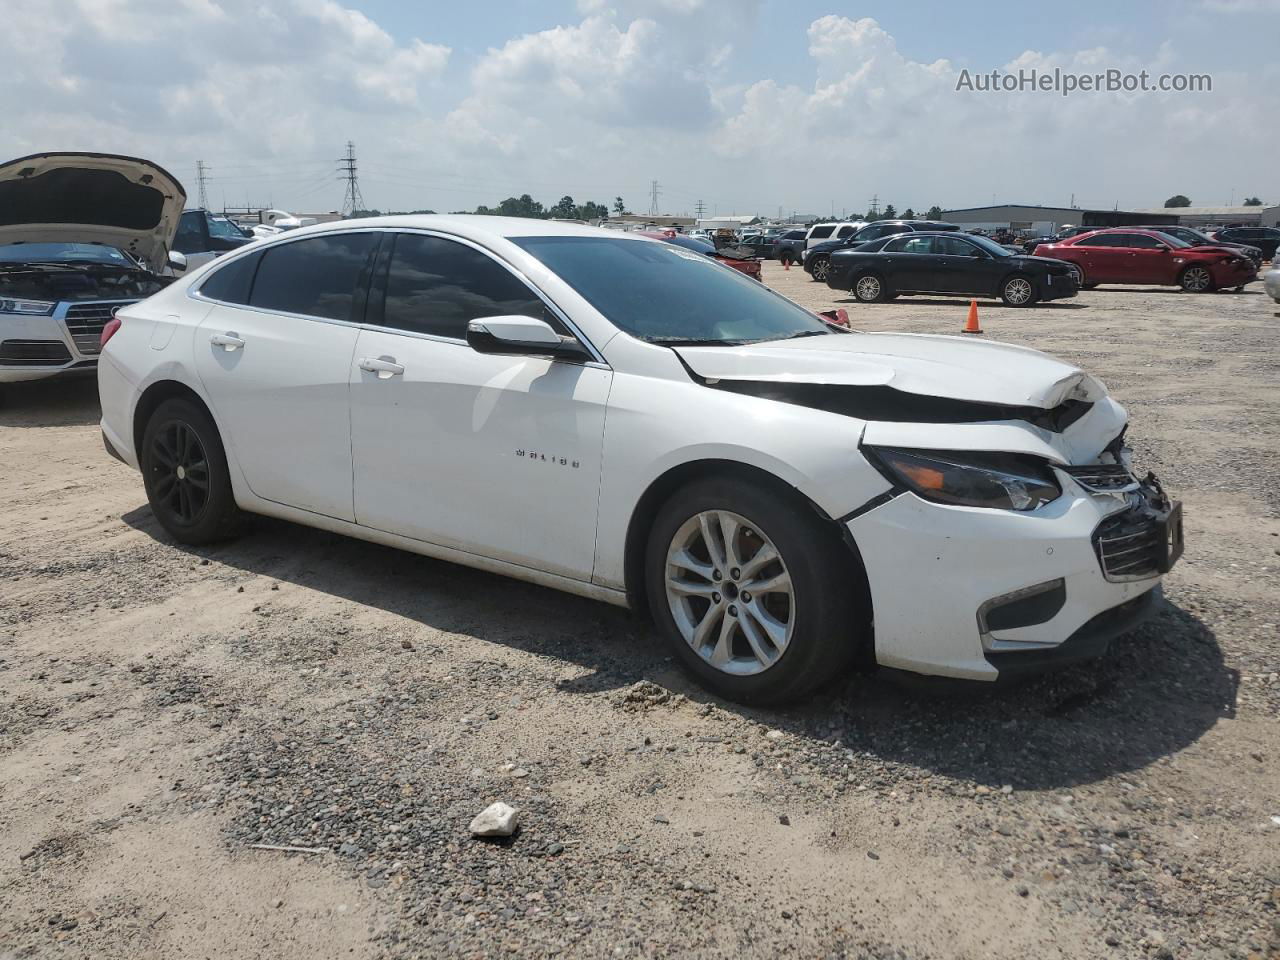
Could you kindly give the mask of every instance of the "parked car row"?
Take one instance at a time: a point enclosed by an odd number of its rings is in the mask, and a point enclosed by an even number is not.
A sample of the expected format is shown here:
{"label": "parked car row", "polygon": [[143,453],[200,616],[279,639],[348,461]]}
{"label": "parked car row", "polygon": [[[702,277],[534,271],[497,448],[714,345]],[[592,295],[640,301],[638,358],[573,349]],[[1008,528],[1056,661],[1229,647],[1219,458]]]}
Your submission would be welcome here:
{"label": "parked car row", "polygon": [[895,235],[917,231],[959,231],[959,225],[944,222],[923,220],[894,220],[876,221],[862,226],[850,233],[830,239],[810,244],[803,254],[803,269],[816,281],[826,281],[833,251],[841,249],[856,249],[868,243]]}

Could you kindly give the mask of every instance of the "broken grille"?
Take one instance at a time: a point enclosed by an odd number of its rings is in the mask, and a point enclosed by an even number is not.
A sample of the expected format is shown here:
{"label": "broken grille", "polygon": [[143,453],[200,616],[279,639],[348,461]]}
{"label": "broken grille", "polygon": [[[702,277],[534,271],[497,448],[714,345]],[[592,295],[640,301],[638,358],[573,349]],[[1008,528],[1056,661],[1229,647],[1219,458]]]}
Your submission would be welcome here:
{"label": "broken grille", "polygon": [[1094,534],[1094,544],[1105,578],[1110,581],[1122,581],[1148,578],[1159,574],[1167,551],[1164,528],[1156,517],[1141,509],[1126,511],[1108,518],[1101,523]]}
{"label": "broken grille", "polygon": [[117,308],[126,306],[137,301],[127,300],[125,301],[108,301],[88,303],[76,303],[69,306],[65,319],[65,324],[79,352],[85,355],[97,355],[100,351],[100,338],[103,328],[110,319]]}
{"label": "broken grille", "polygon": [[1128,468],[1121,464],[1093,464],[1084,466],[1068,466],[1061,469],[1087,490],[1100,493],[1114,493],[1127,492],[1138,489],[1139,483]]}

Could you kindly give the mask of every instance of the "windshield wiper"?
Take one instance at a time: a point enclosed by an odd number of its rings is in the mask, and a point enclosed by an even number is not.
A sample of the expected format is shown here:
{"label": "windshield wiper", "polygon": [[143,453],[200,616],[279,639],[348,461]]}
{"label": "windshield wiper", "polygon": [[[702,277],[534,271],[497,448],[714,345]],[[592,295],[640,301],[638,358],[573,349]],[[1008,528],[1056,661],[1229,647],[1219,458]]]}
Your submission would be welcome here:
{"label": "windshield wiper", "polygon": [[668,337],[670,338],[650,339],[646,341],[652,344],[667,347],[702,346],[739,346],[751,341],[747,341],[739,339],[729,339]]}
{"label": "windshield wiper", "polygon": [[816,336],[825,336],[830,335],[832,331],[825,330],[813,330],[801,331],[781,337],[775,338],[760,342],[774,342]]}

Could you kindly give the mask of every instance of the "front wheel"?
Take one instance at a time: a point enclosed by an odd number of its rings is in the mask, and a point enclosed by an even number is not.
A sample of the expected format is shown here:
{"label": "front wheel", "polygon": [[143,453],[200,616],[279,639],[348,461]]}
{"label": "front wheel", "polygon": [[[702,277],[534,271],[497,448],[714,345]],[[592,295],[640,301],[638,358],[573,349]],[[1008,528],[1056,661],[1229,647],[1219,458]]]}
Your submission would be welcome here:
{"label": "front wheel", "polygon": [[1198,265],[1194,265],[1186,268],[1182,273],[1179,279],[1179,283],[1184,292],[1203,293],[1212,291],[1214,287],[1212,276],[1206,267]]}
{"label": "front wheel", "polygon": [[144,427],[140,457],[144,486],[153,512],[164,529],[180,543],[199,545],[227,538],[237,531],[243,516],[234,501],[225,454],[217,429],[210,416],[202,407],[188,399],[176,398],[161,402]]}
{"label": "front wheel", "polygon": [[819,256],[814,258],[810,269],[810,273],[814,281],[825,282],[828,276],[830,265],[829,257],[824,256]]}
{"label": "front wheel", "polygon": [[888,299],[888,292],[882,279],[877,274],[865,274],[857,278],[854,282],[851,289],[857,300],[864,303],[878,303]]}
{"label": "front wheel", "polygon": [[1035,302],[1036,296],[1034,285],[1030,278],[1020,275],[1015,275],[1005,280],[1001,287],[1000,296],[1005,305],[1018,307],[1027,306]]}
{"label": "front wheel", "polygon": [[851,557],[834,533],[812,510],[792,497],[742,479],[715,476],[686,486],[662,507],[652,527],[646,555],[647,591],[652,614],[683,664],[706,688],[737,702],[764,704],[796,700],[834,677],[848,664],[861,643],[860,589],[850,589]]}

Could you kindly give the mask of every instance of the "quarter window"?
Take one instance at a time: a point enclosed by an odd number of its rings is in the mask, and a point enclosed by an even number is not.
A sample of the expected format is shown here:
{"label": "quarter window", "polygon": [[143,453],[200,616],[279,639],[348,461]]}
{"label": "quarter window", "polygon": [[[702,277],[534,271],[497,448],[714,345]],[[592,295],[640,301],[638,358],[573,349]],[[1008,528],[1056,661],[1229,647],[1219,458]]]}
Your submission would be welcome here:
{"label": "quarter window", "polygon": [[474,319],[505,315],[523,315],[546,320],[562,334],[566,332],[536,294],[507,269],[488,256],[466,245],[443,238],[418,234],[397,234],[386,284],[383,325],[391,328],[457,339],[465,339],[468,323]]}
{"label": "quarter window", "polygon": [[261,254],[255,253],[238,258],[217,269],[204,281],[199,289],[200,294],[211,299],[233,304],[244,305],[249,303],[251,287]]}
{"label": "quarter window", "polygon": [[364,285],[363,272],[376,245],[378,235],[373,233],[341,233],[310,238],[269,247],[264,251],[249,300],[250,306],[336,320],[357,321],[363,318],[352,316],[358,290]]}
{"label": "quarter window", "polygon": [[822,240],[830,237],[834,229],[834,226],[819,226],[812,228],[809,234],[809,240]]}

